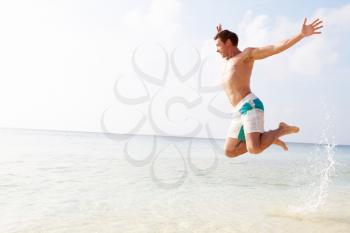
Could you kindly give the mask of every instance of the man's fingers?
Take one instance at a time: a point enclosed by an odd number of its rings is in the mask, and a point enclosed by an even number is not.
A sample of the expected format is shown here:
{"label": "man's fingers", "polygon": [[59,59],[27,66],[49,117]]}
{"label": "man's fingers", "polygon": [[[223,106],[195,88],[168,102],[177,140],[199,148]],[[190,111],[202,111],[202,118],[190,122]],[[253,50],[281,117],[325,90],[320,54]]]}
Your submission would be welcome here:
{"label": "man's fingers", "polygon": [[320,21],[318,22],[311,26],[315,27],[319,26],[323,21]]}
{"label": "man's fingers", "polygon": [[307,18],[305,16],[304,20],[303,25],[305,25],[307,21]]}
{"label": "man's fingers", "polygon": [[318,22],[320,20],[318,18],[312,22],[311,25],[314,26],[314,24]]}
{"label": "man's fingers", "polygon": [[219,33],[222,29],[222,25],[220,24],[219,23],[216,27],[216,28]]}
{"label": "man's fingers", "polygon": [[318,26],[320,27],[316,27],[315,30],[317,30],[321,28],[323,28],[323,26]]}
{"label": "man's fingers", "polygon": [[321,34],[321,32],[315,32],[312,34]]}

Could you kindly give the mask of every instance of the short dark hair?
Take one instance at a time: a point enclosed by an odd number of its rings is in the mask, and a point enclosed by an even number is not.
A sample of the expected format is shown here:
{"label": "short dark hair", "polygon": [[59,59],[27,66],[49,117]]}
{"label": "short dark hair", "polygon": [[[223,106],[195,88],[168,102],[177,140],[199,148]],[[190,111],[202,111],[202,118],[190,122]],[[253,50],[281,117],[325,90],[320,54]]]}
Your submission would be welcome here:
{"label": "short dark hair", "polygon": [[227,40],[230,39],[233,45],[236,46],[238,45],[238,38],[237,34],[228,30],[223,30],[219,32],[218,32],[214,38],[214,40],[218,39],[218,38],[224,43],[226,43]]}

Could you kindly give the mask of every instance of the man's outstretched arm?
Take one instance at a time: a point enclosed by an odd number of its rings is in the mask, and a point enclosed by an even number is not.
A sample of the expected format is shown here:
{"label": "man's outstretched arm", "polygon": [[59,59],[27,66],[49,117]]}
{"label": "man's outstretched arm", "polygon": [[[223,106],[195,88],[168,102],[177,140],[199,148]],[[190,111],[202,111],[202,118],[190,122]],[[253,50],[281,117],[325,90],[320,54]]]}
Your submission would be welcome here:
{"label": "man's outstretched arm", "polygon": [[318,34],[322,33],[318,31],[317,30],[323,27],[321,24],[323,22],[318,19],[314,20],[311,24],[306,24],[307,19],[305,17],[300,33],[275,45],[271,45],[263,47],[255,48],[248,48],[246,49],[247,55],[247,59],[248,57],[255,60],[256,60],[265,58],[279,53],[289,48],[298,42],[305,37],[310,36],[314,34]]}

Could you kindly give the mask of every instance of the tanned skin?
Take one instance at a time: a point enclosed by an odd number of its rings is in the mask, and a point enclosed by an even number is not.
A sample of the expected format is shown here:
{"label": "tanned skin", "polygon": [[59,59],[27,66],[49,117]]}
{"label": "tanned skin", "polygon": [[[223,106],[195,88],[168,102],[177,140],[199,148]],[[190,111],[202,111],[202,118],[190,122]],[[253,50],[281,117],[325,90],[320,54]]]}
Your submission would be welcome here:
{"label": "tanned skin", "polygon": [[[228,97],[233,107],[234,107],[247,95],[251,92],[250,85],[250,81],[253,67],[256,60],[260,60],[280,53],[291,47],[304,38],[321,33],[319,30],[323,27],[322,22],[318,18],[308,25],[305,17],[300,32],[290,38],[275,44],[262,47],[248,47],[241,51],[238,47],[233,45],[229,38],[225,43],[219,38],[215,40],[217,49],[217,52],[227,61],[223,74],[222,79],[224,90]],[[297,133],[299,129],[298,127],[289,125],[283,122],[280,122],[278,128],[261,133],[257,132],[247,133],[245,136],[247,141],[240,141],[235,138],[227,137],[225,143],[225,154],[229,157],[236,157],[245,153],[248,152],[252,154],[259,154],[271,145],[275,144],[287,151],[288,149],[285,143],[279,138],[289,134]],[[216,28],[218,33],[223,29],[220,23]]]}

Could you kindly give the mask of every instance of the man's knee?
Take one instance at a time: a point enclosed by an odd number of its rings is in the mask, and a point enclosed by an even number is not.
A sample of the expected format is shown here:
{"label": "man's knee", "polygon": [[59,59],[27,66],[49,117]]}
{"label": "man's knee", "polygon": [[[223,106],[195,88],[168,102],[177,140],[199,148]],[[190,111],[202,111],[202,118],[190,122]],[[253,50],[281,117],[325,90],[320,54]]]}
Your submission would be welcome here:
{"label": "man's knee", "polygon": [[246,141],[247,151],[252,154],[258,154],[262,152],[263,150],[261,148],[261,133],[257,132],[252,132],[254,133],[248,133],[246,136]]}
{"label": "man's knee", "polygon": [[237,150],[230,150],[226,148],[225,148],[224,152],[227,157],[232,158],[233,158],[239,155],[237,152]]}
{"label": "man's knee", "polygon": [[247,148],[248,152],[252,154],[258,154],[262,152],[262,150],[259,145],[248,145]]}

